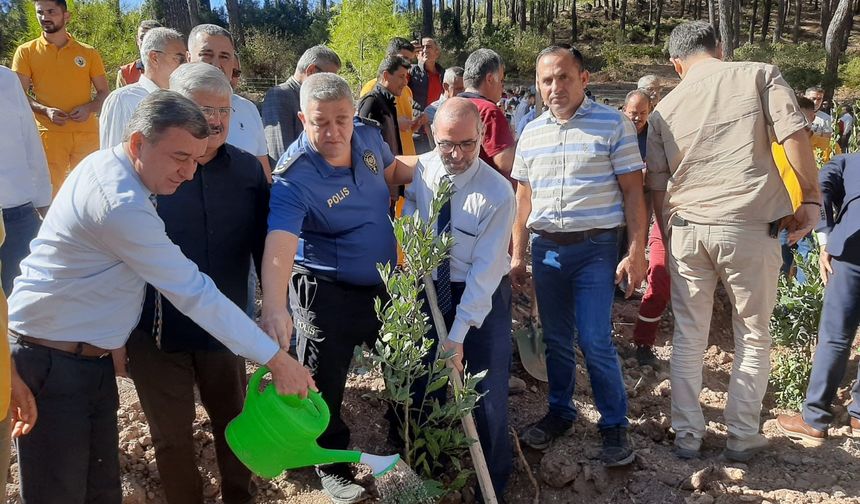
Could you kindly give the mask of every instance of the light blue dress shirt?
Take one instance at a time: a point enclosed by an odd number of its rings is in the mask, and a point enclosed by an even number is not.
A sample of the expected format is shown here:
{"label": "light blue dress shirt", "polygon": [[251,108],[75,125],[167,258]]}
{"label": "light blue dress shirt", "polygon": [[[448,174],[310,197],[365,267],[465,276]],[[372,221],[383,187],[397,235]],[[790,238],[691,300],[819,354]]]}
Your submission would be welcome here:
{"label": "light blue dress shirt", "polygon": [[166,235],[165,227],[150,199],[151,192],[145,187],[121,144],[113,148],[99,151],[85,158],[64,182],[31,246],[31,253],[21,264],[22,274],[16,280],[9,302],[9,328],[21,334],[56,341],[86,342],[104,349],[115,349],[123,346],[140,317],[146,282],[153,285],[181,311],[234,352],[260,363],[268,362],[280,348],[245,313],[219,291],[211,279],[197,268]]}
{"label": "light blue dress shirt", "polygon": [[[510,272],[509,244],[516,210],[515,197],[510,183],[504,177],[482,160],[476,159],[472,165],[462,173],[453,176],[454,193],[451,199],[451,229],[453,244],[450,255],[450,277],[452,282],[465,282],[465,289],[456,310],[455,318],[448,336],[451,341],[462,343],[471,327],[480,327],[492,308],[492,297],[504,275]],[[423,220],[428,221],[432,201],[442,179],[447,173],[437,152],[433,151],[419,157],[411,185],[406,188],[403,215],[413,215],[417,213]]]}

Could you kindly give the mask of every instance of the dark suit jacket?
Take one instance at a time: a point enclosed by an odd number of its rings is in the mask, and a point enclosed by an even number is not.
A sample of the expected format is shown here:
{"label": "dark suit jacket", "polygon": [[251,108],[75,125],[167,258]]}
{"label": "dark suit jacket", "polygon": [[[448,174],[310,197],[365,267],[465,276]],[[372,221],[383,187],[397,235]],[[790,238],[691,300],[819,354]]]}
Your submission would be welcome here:
{"label": "dark suit jacket", "polygon": [[381,127],[383,139],[389,147],[393,155],[399,155],[403,153],[399,132],[398,119],[395,101],[395,96],[379,84],[376,84],[373,89],[360,100],[358,107],[357,115],[361,118],[370,119],[377,122]]}
{"label": "dark suit jacket", "polygon": [[831,255],[844,261],[860,264],[860,200],[860,154],[850,154],[835,157],[823,167],[819,174],[819,180],[824,202],[821,221],[815,231],[828,233],[828,237],[826,249]]}

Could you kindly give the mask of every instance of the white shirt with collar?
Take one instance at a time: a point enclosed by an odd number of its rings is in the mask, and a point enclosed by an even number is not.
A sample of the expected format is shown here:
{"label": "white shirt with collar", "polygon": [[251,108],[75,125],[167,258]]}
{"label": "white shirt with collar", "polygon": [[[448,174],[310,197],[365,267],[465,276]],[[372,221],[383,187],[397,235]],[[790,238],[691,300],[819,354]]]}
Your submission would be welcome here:
{"label": "white shirt with collar", "polygon": [[269,155],[266,142],[263,123],[259,111],[254,103],[234,93],[231,102],[233,110],[231,116],[228,134],[226,142],[257,157]]}
{"label": "white shirt with collar", "polygon": [[151,93],[161,88],[143,74],[137,83],[119,88],[110,93],[103,104],[99,119],[99,128],[100,150],[113,147],[122,143],[124,131],[138,105]]}
{"label": "white shirt with collar", "polygon": [[[502,278],[511,271],[508,250],[516,210],[515,197],[510,182],[478,157],[467,170],[452,177],[455,192],[451,198],[451,230],[454,242],[451,250],[450,265],[450,277],[452,282],[465,282],[465,289],[456,310],[455,318],[448,336],[451,341],[462,343],[471,327],[480,327],[492,308],[492,297]],[[412,184],[405,189],[404,215],[418,214],[423,220],[428,221],[432,201],[442,179],[447,173],[437,152],[432,151],[419,157]]]}
{"label": "white shirt with collar", "polygon": [[150,199],[151,193],[142,183],[123,147],[119,146],[90,154],[73,170],[57,194],[36,238],[31,244],[31,253],[21,263],[22,274],[17,278],[9,300],[9,328],[23,335],[57,341],[85,342],[107,350],[122,347],[140,318],[146,283],[154,286],[181,311],[234,352],[260,363],[268,362],[278,350],[278,344],[261,331],[245,313],[219,291],[210,277],[202,273],[166,235],[165,227]]}
{"label": "white shirt with collar", "polygon": [[33,114],[16,73],[4,66],[0,66],[0,110],[3,114],[3,119],[0,123],[0,187],[0,208],[12,208],[30,203],[37,207],[46,207],[51,203],[52,189],[45,152],[34,119]]}

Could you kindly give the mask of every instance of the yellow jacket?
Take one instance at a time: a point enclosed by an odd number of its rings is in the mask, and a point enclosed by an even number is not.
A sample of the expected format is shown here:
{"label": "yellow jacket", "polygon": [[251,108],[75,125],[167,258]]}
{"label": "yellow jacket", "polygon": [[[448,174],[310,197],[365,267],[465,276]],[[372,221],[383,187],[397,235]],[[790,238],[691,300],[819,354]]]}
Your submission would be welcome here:
{"label": "yellow jacket", "polygon": [[[785,185],[791,200],[793,210],[797,210],[801,203],[802,199],[802,193],[798,179],[788,160],[783,146],[775,142],[772,145],[772,154],[780,175]],[[830,147],[829,139],[814,135],[811,138],[813,150],[820,149],[822,152],[822,158],[825,163],[829,161],[833,153]],[[838,144],[835,147],[835,154],[841,154],[841,150]]]}

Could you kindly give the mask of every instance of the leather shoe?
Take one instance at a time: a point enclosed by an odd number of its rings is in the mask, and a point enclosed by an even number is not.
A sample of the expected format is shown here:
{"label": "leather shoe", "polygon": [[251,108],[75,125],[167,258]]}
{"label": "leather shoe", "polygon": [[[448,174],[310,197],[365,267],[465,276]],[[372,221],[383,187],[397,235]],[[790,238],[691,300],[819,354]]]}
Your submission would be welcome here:
{"label": "leather shoe", "polygon": [[[777,425],[780,431],[789,438],[796,440],[800,440],[815,446],[821,445],[827,436],[827,432],[816,429],[805,422],[800,414],[793,414],[791,415],[779,415],[777,418]],[[852,419],[852,428],[854,423],[854,419]]]}
{"label": "leather shoe", "polygon": [[852,437],[859,438],[860,438],[860,419],[851,416],[850,420],[850,424],[852,432]]}

